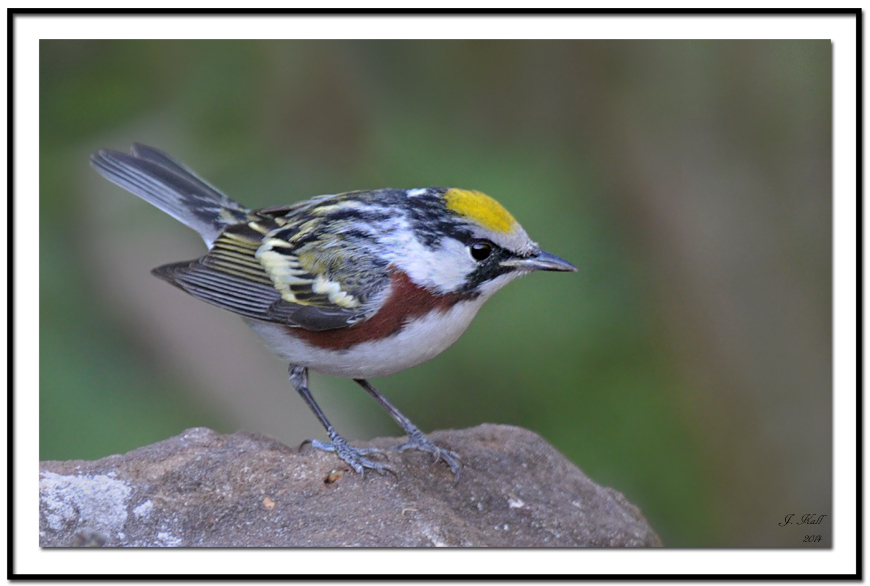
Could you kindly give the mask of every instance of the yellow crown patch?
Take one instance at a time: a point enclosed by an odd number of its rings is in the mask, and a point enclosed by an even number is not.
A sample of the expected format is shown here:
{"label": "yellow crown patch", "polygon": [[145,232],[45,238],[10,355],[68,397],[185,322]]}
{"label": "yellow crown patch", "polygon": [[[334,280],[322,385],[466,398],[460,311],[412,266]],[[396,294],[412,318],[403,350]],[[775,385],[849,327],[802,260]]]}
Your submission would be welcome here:
{"label": "yellow crown patch", "polygon": [[505,233],[511,231],[517,222],[513,217],[504,207],[491,197],[481,192],[451,188],[444,195],[447,207],[460,215],[467,217],[477,222],[486,228],[499,232]]}

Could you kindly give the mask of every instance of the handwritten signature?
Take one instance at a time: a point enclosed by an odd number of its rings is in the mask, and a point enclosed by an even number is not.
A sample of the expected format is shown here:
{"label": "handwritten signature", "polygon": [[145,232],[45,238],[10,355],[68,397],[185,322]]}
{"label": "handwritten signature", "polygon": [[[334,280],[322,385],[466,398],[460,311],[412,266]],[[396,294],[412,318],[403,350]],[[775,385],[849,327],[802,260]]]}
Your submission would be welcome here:
{"label": "handwritten signature", "polygon": [[799,522],[792,522],[792,519],[797,515],[793,514],[789,514],[785,516],[784,522],[778,523],[781,528],[791,524],[799,525],[808,524],[821,524],[824,518],[829,515],[824,514],[819,515],[817,514],[805,514],[801,516]]}

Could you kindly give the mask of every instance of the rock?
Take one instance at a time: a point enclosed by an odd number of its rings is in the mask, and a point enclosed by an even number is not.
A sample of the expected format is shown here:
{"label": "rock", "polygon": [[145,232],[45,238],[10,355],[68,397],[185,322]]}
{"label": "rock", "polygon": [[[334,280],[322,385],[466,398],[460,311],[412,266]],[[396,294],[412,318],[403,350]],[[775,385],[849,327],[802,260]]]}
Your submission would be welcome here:
{"label": "rock", "polygon": [[[419,451],[388,452],[382,457],[397,474],[355,473],[333,454],[313,449],[308,443],[293,449],[265,436],[243,432],[223,436],[206,428],[194,428],[167,440],[129,452],[93,461],[46,461],[40,463],[40,547],[100,546],[323,547],[394,547],[451,546],[496,547],[661,546],[661,542],[637,509],[615,490],[598,486],[538,435],[517,427],[485,424],[468,430],[432,432],[430,439],[460,454],[464,463],[458,483],[444,462],[432,465],[430,456]],[[381,438],[361,445],[384,448],[401,443],[396,438]]]}

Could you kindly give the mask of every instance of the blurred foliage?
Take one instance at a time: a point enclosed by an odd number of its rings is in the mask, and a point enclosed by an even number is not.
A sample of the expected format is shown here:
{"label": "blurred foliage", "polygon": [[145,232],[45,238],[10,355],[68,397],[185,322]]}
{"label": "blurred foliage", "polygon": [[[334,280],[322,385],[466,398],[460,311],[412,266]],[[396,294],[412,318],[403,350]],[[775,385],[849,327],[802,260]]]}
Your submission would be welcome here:
{"label": "blurred foliage", "polygon": [[[488,302],[466,334],[441,357],[378,383],[423,430],[498,422],[527,427],[542,435],[599,483],[615,487],[639,506],[668,546],[756,544],[729,522],[774,524],[750,508],[730,510],[733,489],[723,478],[746,478],[765,466],[728,447],[734,434],[764,434],[763,413],[747,408],[755,387],[718,376],[740,360],[715,347],[730,318],[705,313],[707,294],[693,289],[691,254],[728,249],[730,220],[746,227],[738,199],[722,198],[702,182],[691,188],[704,196],[687,205],[648,197],[692,173],[674,153],[713,153],[721,165],[731,165],[730,152],[746,149],[750,161],[780,157],[760,189],[777,192],[777,179],[816,164],[823,176],[830,164],[830,42],[297,41],[42,41],[40,45],[40,457],[44,459],[95,458],[126,451],[200,425],[231,433],[239,427],[231,408],[188,391],[191,378],[159,350],[167,344],[117,291],[121,285],[98,258],[132,242],[138,226],[111,228],[100,222],[140,222],[160,241],[187,230],[169,218],[149,215],[137,199],[93,176],[86,157],[97,148],[127,149],[134,140],[165,149],[246,206],[265,206],[354,189],[443,185],[480,189],[500,199],[541,246],[577,264],[579,274],[536,274],[511,285]],[[808,262],[780,298],[805,289],[820,332],[830,331],[829,296],[811,292],[830,283],[829,233],[824,229],[827,193],[806,196],[789,189],[794,225],[777,233],[761,215],[753,218],[780,247],[786,263],[799,251]],[[339,402],[370,424],[367,435],[396,434],[398,429],[358,390],[343,390]],[[712,229],[680,213],[711,209]],[[710,186],[735,179],[713,167]],[[733,189],[750,195],[755,184],[736,181]],[[147,241],[116,262],[132,263]],[[797,131],[800,157],[782,146],[795,143]],[[811,432],[827,441],[823,422]],[[741,303],[739,294],[716,307]],[[744,280],[723,278],[740,290]],[[267,413],[281,405],[259,405]]]}

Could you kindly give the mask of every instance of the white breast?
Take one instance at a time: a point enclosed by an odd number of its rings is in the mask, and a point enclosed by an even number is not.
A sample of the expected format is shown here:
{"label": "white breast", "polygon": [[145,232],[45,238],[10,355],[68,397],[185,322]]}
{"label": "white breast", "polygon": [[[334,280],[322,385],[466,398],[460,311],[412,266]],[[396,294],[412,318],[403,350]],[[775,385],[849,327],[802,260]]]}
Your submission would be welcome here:
{"label": "white breast", "polygon": [[383,340],[361,343],[344,350],[331,350],[320,348],[287,334],[284,327],[276,324],[246,320],[256,333],[262,337],[268,347],[277,355],[292,364],[304,366],[321,373],[348,378],[375,378],[389,375],[414,366],[435,357],[453,344],[466,329],[488,296],[483,295],[472,301],[460,302],[445,312],[437,311],[409,322],[397,333]]}

